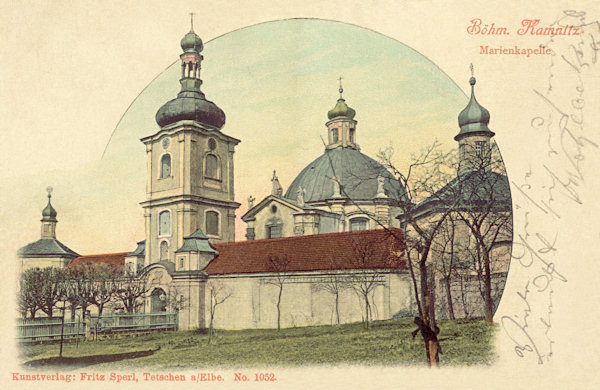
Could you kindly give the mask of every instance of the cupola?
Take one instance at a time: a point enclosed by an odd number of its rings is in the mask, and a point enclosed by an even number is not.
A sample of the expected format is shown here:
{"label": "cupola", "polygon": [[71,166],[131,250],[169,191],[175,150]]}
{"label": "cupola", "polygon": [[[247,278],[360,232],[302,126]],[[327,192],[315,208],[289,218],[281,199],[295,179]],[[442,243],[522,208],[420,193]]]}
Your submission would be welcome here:
{"label": "cupola", "polygon": [[216,104],[206,99],[204,94],[201,90],[202,81],[200,77],[201,63],[204,57],[200,54],[203,49],[203,44],[201,39],[193,30],[193,19],[192,26],[190,31],[181,39],[181,47],[184,52],[180,55],[181,63],[181,90],[175,99],[169,101],[162,106],[156,113],[156,121],[160,127],[168,126],[183,120],[190,120],[198,123],[211,129],[220,130],[225,123],[225,114]]}

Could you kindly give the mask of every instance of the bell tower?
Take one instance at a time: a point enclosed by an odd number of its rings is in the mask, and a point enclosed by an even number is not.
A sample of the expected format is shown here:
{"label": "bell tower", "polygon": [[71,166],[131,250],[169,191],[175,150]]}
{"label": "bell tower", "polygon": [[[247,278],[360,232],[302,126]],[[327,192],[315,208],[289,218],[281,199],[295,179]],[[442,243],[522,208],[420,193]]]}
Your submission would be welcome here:
{"label": "bell tower", "polygon": [[160,128],[155,134],[140,139],[146,147],[147,159],[147,177],[146,200],[140,204],[144,207],[146,239],[145,254],[145,265],[161,261],[175,262],[175,251],[183,245],[184,238],[200,230],[212,241],[235,241],[235,210],[241,205],[234,200],[234,165],[233,156],[235,147],[240,141],[221,132],[225,122],[225,113],[214,103],[206,99],[205,95],[201,90],[202,81],[200,77],[203,43],[199,36],[193,31],[193,27],[181,40],[181,89],[176,98],[165,103],[156,113],[156,121]]}

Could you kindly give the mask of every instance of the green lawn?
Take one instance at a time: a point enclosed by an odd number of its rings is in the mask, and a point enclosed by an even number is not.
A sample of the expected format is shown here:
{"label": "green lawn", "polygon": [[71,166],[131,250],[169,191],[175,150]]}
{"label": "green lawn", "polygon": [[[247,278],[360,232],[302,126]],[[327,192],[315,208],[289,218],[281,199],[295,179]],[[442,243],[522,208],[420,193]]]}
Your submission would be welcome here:
{"label": "green lawn", "polygon": [[[187,331],[122,335],[96,341],[71,342],[64,345],[63,360],[57,361],[59,344],[25,345],[21,346],[21,361],[28,366],[55,368],[57,364],[68,365],[74,368],[91,367],[95,369],[126,369],[147,367],[162,368],[281,366],[332,364],[358,364],[371,365],[426,364],[424,342],[419,334],[413,341],[411,333],[416,327],[409,318],[374,322],[367,332],[360,323],[337,326],[320,326],[274,330],[259,329],[235,331],[219,330],[211,346],[207,344],[208,336],[199,332]],[[447,320],[438,322],[441,332],[439,338],[443,352],[440,356],[440,365],[458,365],[491,364],[494,360],[494,326],[481,320]]]}

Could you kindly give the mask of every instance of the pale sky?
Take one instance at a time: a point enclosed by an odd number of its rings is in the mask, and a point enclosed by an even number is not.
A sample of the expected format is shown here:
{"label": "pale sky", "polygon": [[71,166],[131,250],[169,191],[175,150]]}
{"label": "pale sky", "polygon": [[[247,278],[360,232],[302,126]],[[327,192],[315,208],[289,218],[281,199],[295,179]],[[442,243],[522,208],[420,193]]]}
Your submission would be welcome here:
{"label": "pale sky", "polygon": [[[363,28],[337,22],[309,19],[298,19],[265,23],[240,29],[205,43],[202,66],[203,92],[224,111],[228,120],[221,131],[240,140],[235,156],[236,200],[243,204],[237,212],[236,240],[244,240],[245,224],[238,218],[248,209],[246,200],[250,194],[260,200],[270,192],[270,178],[275,168],[285,190],[299,172],[324,151],[321,137],[326,137],[327,111],[333,108],[338,98],[338,77],[343,77],[344,97],[348,105],[356,110],[357,140],[363,152],[374,158],[379,150],[391,144],[396,149],[397,164],[402,167],[413,152],[437,139],[448,147],[454,147],[453,136],[458,132],[457,115],[467,102],[467,98],[460,88],[434,64],[417,52],[395,40]],[[116,128],[101,160],[81,166],[70,172],[47,173],[34,177],[19,189],[29,201],[27,214],[37,216],[45,204],[45,185],[54,185],[54,202],[60,221],[66,213],[75,224],[58,223],[58,239],[80,254],[135,250],[135,242],[144,238],[143,215],[139,202],[145,199],[146,162],[145,149],[139,139],[160,130],[154,119],[157,110],[165,102],[175,97],[179,89],[179,39],[172,43],[171,65],[145,88],[126,111]],[[20,221],[32,234],[22,245],[37,239],[37,220],[34,216],[31,221]],[[471,75],[465,67],[464,85]],[[135,66],[122,70],[135,72]],[[180,32],[181,38],[187,31],[187,27]],[[101,235],[89,233],[101,230]],[[100,107],[96,115],[103,115]]]}

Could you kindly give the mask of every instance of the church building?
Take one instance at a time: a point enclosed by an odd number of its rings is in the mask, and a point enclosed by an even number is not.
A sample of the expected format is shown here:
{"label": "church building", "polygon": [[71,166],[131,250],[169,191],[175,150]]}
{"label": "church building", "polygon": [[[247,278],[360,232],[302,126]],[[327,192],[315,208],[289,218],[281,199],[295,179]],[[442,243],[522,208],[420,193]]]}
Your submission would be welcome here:
{"label": "church building", "polygon": [[[404,231],[400,229],[402,205],[407,199],[405,190],[385,167],[360,151],[356,112],[345,102],[341,81],[337,103],[326,115],[327,143],[322,154],[300,171],[285,193],[274,171],[271,194],[256,204],[249,198],[249,209],[241,218],[247,224],[246,241],[235,241],[235,213],[240,205],[234,197],[234,148],[241,142],[224,131],[225,113],[202,92],[201,70],[203,42],[193,29],[181,39],[181,91],[157,110],[155,119],[160,129],[141,139],[147,152],[146,199],[141,202],[145,220],[145,235],[133,252],[82,257],[55,239],[56,213],[49,201],[42,218],[42,238],[20,249],[18,253],[24,268],[81,264],[108,263],[115,268],[136,276],[149,287],[141,309],[145,312],[178,310],[180,329],[203,328],[212,320],[217,327],[233,329],[317,325],[414,315],[417,310],[411,277],[405,258]],[[457,140],[461,145],[470,138],[461,131]],[[479,132],[470,135],[491,138],[489,134]]]}
{"label": "church building", "polygon": [[361,230],[395,226],[399,227],[396,218],[401,212],[400,203],[406,200],[404,189],[386,168],[376,161],[361,152],[357,139],[357,124],[355,110],[348,106],[342,96],[343,90],[340,79],[339,98],[336,104],[327,114],[328,120],[325,124],[327,130],[328,142],[322,155],[307,165],[298,175],[284,194],[275,172],[272,179],[273,187],[270,195],[254,206],[252,197],[249,201],[249,210],[242,216],[242,220],[247,223],[247,240]]}

